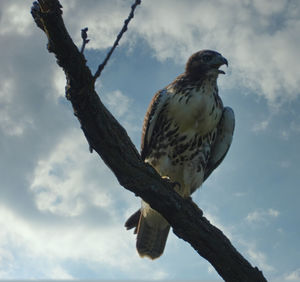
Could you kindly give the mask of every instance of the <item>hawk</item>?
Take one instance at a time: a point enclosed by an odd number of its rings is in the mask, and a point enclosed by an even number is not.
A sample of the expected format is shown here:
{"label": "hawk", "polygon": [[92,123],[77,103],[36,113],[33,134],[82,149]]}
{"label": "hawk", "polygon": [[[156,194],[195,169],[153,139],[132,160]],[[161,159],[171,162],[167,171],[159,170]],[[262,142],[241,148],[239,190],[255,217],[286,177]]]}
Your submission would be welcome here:
{"label": "hawk", "polygon": [[[145,116],[142,134],[141,151],[141,156],[143,160],[151,165],[163,177],[177,184],[173,187],[182,197],[187,198],[204,182],[217,166],[221,163],[228,151],[232,141],[235,122],[234,113],[230,107],[224,107],[221,99],[218,94],[217,79],[219,74],[226,74],[223,70],[218,69],[224,64],[228,66],[228,62],[220,53],[210,50],[202,50],[192,55],[187,61],[184,73],[180,75],[170,84],[156,93],[151,102]],[[137,235],[136,248],[141,257],[157,258],[163,253],[170,227],[169,223],[147,203],[142,200],[141,208],[129,218],[125,224],[127,229],[135,228]]]}

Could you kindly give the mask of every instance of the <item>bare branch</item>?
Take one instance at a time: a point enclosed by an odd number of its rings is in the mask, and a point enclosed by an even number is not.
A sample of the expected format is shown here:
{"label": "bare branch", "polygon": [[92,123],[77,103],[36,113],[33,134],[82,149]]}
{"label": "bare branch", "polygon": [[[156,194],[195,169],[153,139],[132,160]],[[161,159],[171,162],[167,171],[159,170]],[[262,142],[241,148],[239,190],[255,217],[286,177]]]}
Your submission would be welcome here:
{"label": "bare branch", "polygon": [[141,4],[141,0],[136,0],[134,4],[131,7],[131,11],[128,17],[124,22],[123,28],[122,28],[117,37],[112,47],[108,53],[105,59],[102,64],[99,65],[94,77],[95,81],[99,76],[100,78],[101,73],[108,61],[113,52],[118,45],[120,40],[125,32],[127,31],[129,23],[134,16],[134,12],[137,6]]}
{"label": "bare branch", "polygon": [[87,27],[81,30],[81,36],[83,40],[83,41],[80,53],[83,54],[86,44],[88,44],[90,40],[88,39],[87,38],[87,33],[88,29]]}
{"label": "bare branch", "polygon": [[[67,97],[71,102],[82,129],[90,145],[99,155],[116,176],[120,184],[146,201],[156,210],[164,216],[173,228],[173,232],[180,238],[188,242],[199,254],[210,262],[225,281],[257,281],[255,282],[266,281],[261,271],[256,267],[252,267],[248,261],[234,248],[226,236],[217,228],[212,225],[203,215],[202,211],[189,199],[183,199],[173,190],[169,183],[163,180],[153,168],[142,161],[140,156],[124,129],[104,106],[94,89],[94,81],[101,73],[101,67],[98,75],[93,76],[90,70],[86,65],[86,61],[83,55],[74,44],[63,23],[61,7],[58,0],[39,0],[40,5],[34,3],[32,14],[38,27],[44,31],[48,38],[48,50],[56,55],[58,65],[62,67],[66,75],[67,81]],[[130,17],[122,30],[127,28]],[[136,5],[138,5],[140,1],[136,1]],[[132,10],[132,16],[135,6]]]}

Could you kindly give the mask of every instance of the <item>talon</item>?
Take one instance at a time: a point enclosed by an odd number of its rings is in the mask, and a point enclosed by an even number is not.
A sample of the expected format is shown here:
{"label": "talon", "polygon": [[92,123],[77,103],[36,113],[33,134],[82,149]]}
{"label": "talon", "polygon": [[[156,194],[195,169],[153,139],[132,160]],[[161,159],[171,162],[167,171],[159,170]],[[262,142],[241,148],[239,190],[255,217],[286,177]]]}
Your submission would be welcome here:
{"label": "talon", "polygon": [[176,191],[180,191],[181,189],[181,184],[179,182],[175,181],[176,182],[171,182],[172,188]]}
{"label": "talon", "polygon": [[170,181],[170,177],[166,176],[162,176],[163,179],[167,181]]}
{"label": "talon", "polygon": [[176,182],[171,181],[170,177],[166,176],[162,176],[163,179],[171,185],[174,190],[178,193],[180,192],[181,188],[181,184],[179,182],[175,181]]}

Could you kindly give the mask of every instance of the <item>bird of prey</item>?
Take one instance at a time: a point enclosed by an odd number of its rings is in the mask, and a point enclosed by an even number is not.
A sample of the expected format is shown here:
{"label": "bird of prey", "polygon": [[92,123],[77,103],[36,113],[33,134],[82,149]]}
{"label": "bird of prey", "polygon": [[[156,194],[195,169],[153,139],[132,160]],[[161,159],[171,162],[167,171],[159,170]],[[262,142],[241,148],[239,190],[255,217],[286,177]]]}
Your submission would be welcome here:
{"label": "bird of prey", "polygon": [[[217,79],[219,74],[226,74],[223,70],[218,69],[224,64],[228,66],[228,62],[220,53],[210,50],[203,50],[193,54],[187,61],[184,73],[180,75],[170,84],[156,93],[150,104],[144,120],[141,145],[141,156],[143,160],[151,165],[163,177],[174,183],[174,188],[182,197],[187,198],[204,182],[217,166],[221,163],[228,151],[232,141],[235,122],[234,113],[230,107],[224,107],[221,99],[218,94]],[[168,222],[146,202],[142,201],[141,209],[132,215],[125,224],[127,229],[135,228],[137,235],[136,248],[141,257],[157,258],[163,253],[170,227]]]}

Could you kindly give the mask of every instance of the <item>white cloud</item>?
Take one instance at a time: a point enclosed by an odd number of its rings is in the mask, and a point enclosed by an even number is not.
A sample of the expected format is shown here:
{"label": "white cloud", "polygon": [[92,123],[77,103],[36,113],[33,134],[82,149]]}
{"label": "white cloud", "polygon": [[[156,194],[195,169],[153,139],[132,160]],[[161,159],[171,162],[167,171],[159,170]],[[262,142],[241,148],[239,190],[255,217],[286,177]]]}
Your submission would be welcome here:
{"label": "white cloud", "polygon": [[104,103],[113,114],[118,119],[122,117],[126,114],[129,114],[129,110],[132,102],[128,96],[124,95],[120,90],[116,90],[114,91],[109,93],[105,93],[102,98]]}
{"label": "white cloud", "polygon": [[286,275],[285,279],[288,281],[300,281],[300,268],[299,268],[294,271]]}
{"label": "white cloud", "polygon": [[258,250],[256,243],[253,241],[245,240],[245,239],[241,237],[237,239],[239,243],[243,248],[245,253],[245,258],[248,259],[251,264],[252,265],[256,266],[265,273],[269,272],[273,273],[275,270],[274,266],[269,263],[269,259],[266,253],[262,252],[263,251]]}
{"label": "white cloud", "polygon": [[62,224],[49,224],[41,222],[29,221],[15,214],[9,209],[2,206],[0,209],[0,222],[1,226],[0,239],[1,260],[0,271],[0,279],[8,278],[15,279],[21,277],[17,270],[20,266],[18,262],[22,261],[23,279],[34,279],[42,277],[56,279],[68,279],[72,278],[72,262],[77,262],[79,261],[92,271],[99,271],[100,268],[108,268],[112,267],[132,277],[137,277],[146,271],[149,275],[149,279],[161,277],[165,277],[164,272],[160,266],[150,273],[151,265],[148,261],[140,259],[135,250],[133,237],[131,233],[125,230],[120,223],[114,224],[89,226],[79,221],[66,221]]}
{"label": "white cloud", "polygon": [[[132,194],[121,188],[112,174],[95,153],[89,154],[88,145],[81,131],[74,128],[72,114],[65,106],[57,102],[64,92],[65,78],[61,70],[57,68],[54,58],[45,49],[46,38],[35,26],[30,14],[31,2],[23,1],[18,7],[22,12],[14,9],[12,1],[1,1],[1,23],[10,29],[1,29],[0,40],[6,44],[1,53],[0,86],[0,100],[1,104],[0,125],[2,156],[1,183],[2,181],[0,217],[0,279],[65,278],[72,278],[72,264],[80,260],[87,269],[91,268],[95,272],[99,272],[98,268],[114,268],[133,277],[150,269],[136,254],[134,236],[122,226],[128,206],[135,204]],[[115,110],[123,117],[128,114],[129,99],[120,92],[115,92],[122,103],[120,110],[115,104]],[[26,19],[12,18],[12,13],[18,17],[26,13]],[[157,275],[155,270],[151,275]],[[156,270],[161,273],[160,267]]]}
{"label": "white cloud", "polygon": [[268,16],[272,15],[276,13],[279,13],[284,9],[286,2],[281,0],[277,0],[270,2],[271,1],[266,1],[254,0],[253,2],[254,6],[256,9],[256,11],[264,15]]}
{"label": "white cloud", "polygon": [[[9,211],[4,211],[13,218],[9,221],[17,223],[18,228],[10,226],[6,227],[6,237],[12,236],[12,232],[19,237],[18,247],[26,247],[26,254],[30,252],[35,259],[41,258],[45,265],[39,267],[40,274],[32,277],[41,277],[41,272],[45,277],[60,278],[67,278],[73,273],[62,266],[65,261],[73,262],[79,259],[94,271],[98,271],[99,267],[116,267],[121,271],[132,277],[138,277],[139,272],[147,271],[150,266],[148,261],[140,259],[136,252],[134,236],[123,227],[123,223],[128,215],[127,207],[136,203],[119,185],[104,164],[99,163],[99,158],[93,154],[88,154],[88,146],[80,130],[75,130],[66,131],[64,135],[48,154],[39,160],[35,169],[30,187],[33,194],[36,206],[40,212],[40,216],[54,216],[58,221],[66,220],[64,226],[53,223],[46,226],[29,221],[22,221]],[[158,267],[149,277],[155,278],[167,276],[167,272]],[[120,216],[120,210],[127,211]],[[4,217],[8,217],[2,213]]]}
{"label": "white cloud", "polygon": [[[67,1],[63,0],[61,2],[64,8],[64,17],[68,28],[77,46],[81,46],[82,42],[81,35],[81,29],[87,27],[88,27],[88,37],[90,41],[85,48],[102,49],[112,46],[114,41],[122,26],[125,19],[128,15],[130,4],[129,2],[116,0],[91,1],[87,1],[82,5],[82,1]],[[124,41],[124,37],[121,42],[122,44]]]}
{"label": "white cloud", "polygon": [[229,240],[233,240],[235,237],[234,232],[235,230],[234,226],[230,226],[223,224],[217,216],[212,214],[211,212],[207,211],[204,215],[211,223],[211,224],[215,226],[222,231]]}
{"label": "white cloud", "polygon": [[264,252],[259,251],[254,248],[249,248],[247,251],[248,256],[249,254],[250,260],[251,262],[256,265],[260,268],[264,270],[265,271],[271,272],[274,271],[274,267],[267,263],[267,259],[266,254],[262,253]]}
{"label": "white cloud", "polygon": [[[241,1],[233,0],[224,2],[220,0],[213,2],[188,0],[181,2],[152,0],[143,2],[137,9],[134,20],[130,24],[129,32],[121,39],[121,44],[127,43],[132,44],[140,42],[141,38],[145,39],[153,51],[153,55],[160,60],[171,59],[183,64],[190,55],[196,51],[204,48],[216,49],[228,58],[231,70],[224,82],[225,87],[247,87],[258,95],[264,97],[272,105],[292,100],[299,96],[298,86],[300,82],[297,69],[300,63],[298,52],[300,44],[300,39],[297,35],[300,28],[300,20],[298,16],[300,8],[296,1],[275,1],[270,4],[268,0],[260,1]],[[84,6],[78,1],[63,1],[65,20],[77,44],[81,46],[80,31],[82,27],[88,26],[91,40],[87,48],[103,49],[111,46],[123,24],[123,20],[127,17],[129,10],[129,2],[115,0],[102,2],[86,1]]]}
{"label": "white cloud", "polygon": [[235,197],[245,197],[247,194],[248,193],[242,192],[237,192],[233,194]]}
{"label": "white cloud", "polygon": [[31,127],[33,123],[32,119],[25,117],[21,120],[15,120],[9,115],[7,111],[3,110],[0,115],[0,127],[4,134],[17,137],[22,135],[27,127]]}
{"label": "white cloud", "polygon": [[32,18],[29,12],[29,3],[31,2],[25,1],[1,1],[0,7],[2,12],[1,14],[0,21],[1,27],[0,32],[0,36],[5,34],[14,33],[18,33],[19,36],[25,36],[29,35],[32,31]]}
{"label": "white cloud", "polygon": [[[230,240],[235,246],[239,246],[239,252],[245,253],[245,258],[253,265],[257,266],[265,272],[272,272],[276,269],[268,262],[268,258],[266,254],[258,249],[255,242],[250,240],[245,241],[244,236],[240,233],[241,229],[237,225],[231,226],[225,225],[221,223],[217,216],[213,215],[209,212],[205,212],[205,215],[209,221],[223,232]],[[270,208],[267,213],[274,217],[278,217],[278,212]],[[211,272],[213,271],[213,267],[209,266],[207,271]]]}
{"label": "white cloud", "polygon": [[[6,246],[3,247],[2,248],[0,244],[0,278],[7,278],[9,277],[9,273],[13,271],[14,265],[13,260],[13,256],[12,252],[7,249]],[[3,240],[3,230],[0,234],[0,239]]]}
{"label": "white cloud", "polygon": [[[289,141],[296,137],[295,136],[299,135],[300,131],[300,119],[297,114],[296,114],[292,112],[291,113],[292,120],[289,125],[287,123],[286,126],[282,129],[281,129],[279,133],[282,140]],[[297,106],[295,106],[295,109],[297,109]]]}
{"label": "white cloud", "polygon": [[268,120],[264,120],[260,122],[255,124],[252,129],[253,131],[257,133],[258,132],[266,130],[266,129],[268,126],[270,122],[269,118]]}
{"label": "white cloud", "polygon": [[118,119],[122,126],[124,126],[129,134],[129,135],[133,136],[137,134],[140,135],[141,128],[137,125],[137,121],[139,118],[136,111],[133,111],[134,106],[133,100],[117,89],[111,92],[101,94],[101,98],[104,104],[113,115]]}
{"label": "white cloud", "polygon": [[280,212],[274,209],[269,209],[268,211],[268,215],[272,217],[278,217],[280,214]]}
{"label": "white cloud", "polygon": [[67,279],[70,280],[75,278],[71,275],[64,269],[60,266],[55,266],[54,268],[50,270],[50,273],[49,278],[52,279],[65,279],[63,280]]}
{"label": "white cloud", "polygon": [[6,77],[2,82],[0,89],[1,112],[0,113],[0,128],[5,135],[13,136],[18,137],[16,136],[21,136],[28,127],[32,127],[33,123],[32,118],[28,116],[24,116],[16,118],[16,113],[11,110],[18,107],[14,104],[15,92],[15,87],[13,78]]}
{"label": "white cloud", "polygon": [[64,73],[60,67],[59,69],[56,65],[53,71],[53,77],[52,75],[54,91],[52,92],[55,94],[56,98],[57,99],[61,97],[64,97],[65,95],[66,78]]}
{"label": "white cloud", "polygon": [[258,209],[250,213],[246,216],[246,220],[249,222],[265,222],[269,220],[271,218],[277,218],[280,214],[281,213],[277,210],[270,208],[268,210]]}
{"label": "white cloud", "polygon": [[[228,77],[232,84],[242,83],[253,90],[259,95],[265,97],[271,103],[293,99],[299,95],[298,86],[300,81],[297,70],[300,61],[298,54],[300,39],[296,35],[300,25],[300,20],[293,16],[295,12],[284,7],[294,5],[285,1],[277,2],[270,10],[267,1],[256,1],[253,8],[253,2],[231,0],[233,1],[225,1],[209,2],[199,1],[178,2],[164,1],[157,10],[158,1],[145,2],[137,15],[138,25],[133,26],[136,32],[146,39],[149,44],[155,51],[156,56],[162,60],[168,58],[178,59],[183,63],[190,54],[200,49],[211,48],[219,50],[224,56],[228,57],[230,64],[233,68],[232,77]],[[283,22],[276,22],[272,17],[274,13],[280,14],[280,18]],[[299,11],[299,5],[293,8]]]}
{"label": "white cloud", "polygon": [[[91,204],[98,207],[107,207],[112,204],[112,198],[107,192],[107,187],[104,187],[105,190],[101,189],[103,182],[98,176],[103,175],[103,171],[107,172],[104,166],[98,164],[99,160],[96,161],[88,152],[88,145],[81,131],[77,129],[69,132],[64,136],[50,154],[44,159],[39,160],[30,186],[34,196],[36,204],[39,210],[46,211],[56,214],[66,216],[77,216],[84,212],[86,206]],[[89,171],[93,170],[95,174],[93,178],[88,177]],[[99,174],[96,170],[93,165],[99,168]]]}
{"label": "white cloud", "polygon": [[163,280],[168,278],[169,276],[169,275],[166,271],[160,270],[161,271],[156,271],[154,274],[153,279],[156,280]]}

